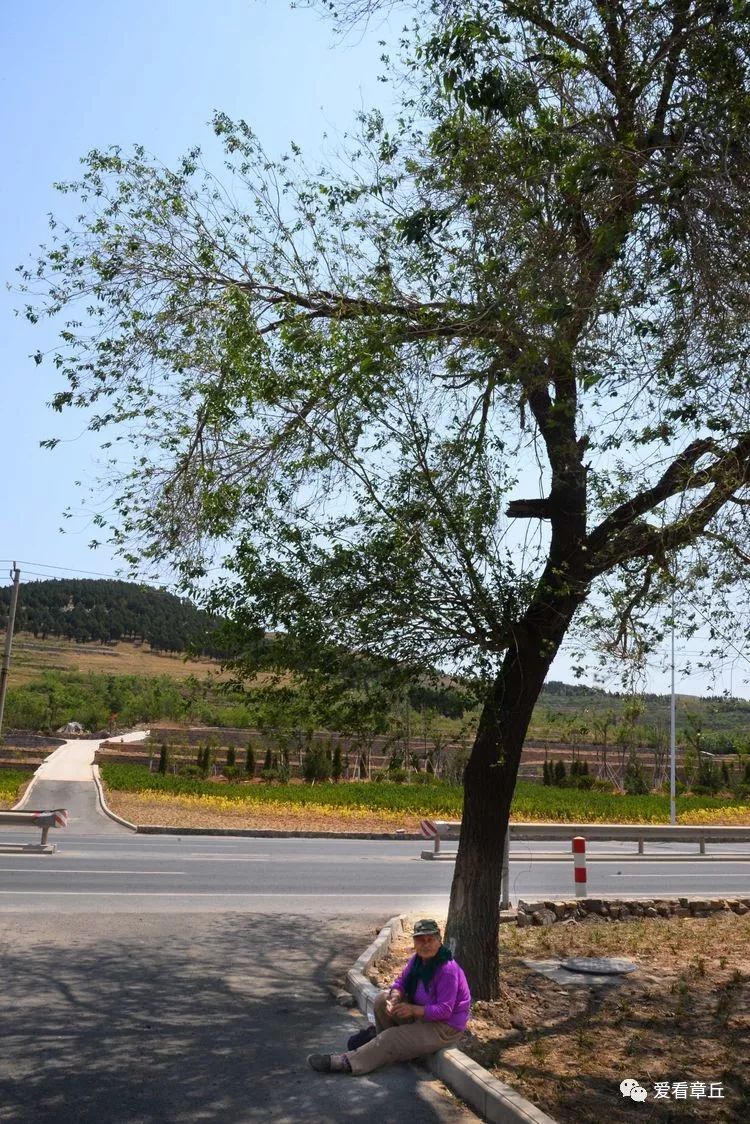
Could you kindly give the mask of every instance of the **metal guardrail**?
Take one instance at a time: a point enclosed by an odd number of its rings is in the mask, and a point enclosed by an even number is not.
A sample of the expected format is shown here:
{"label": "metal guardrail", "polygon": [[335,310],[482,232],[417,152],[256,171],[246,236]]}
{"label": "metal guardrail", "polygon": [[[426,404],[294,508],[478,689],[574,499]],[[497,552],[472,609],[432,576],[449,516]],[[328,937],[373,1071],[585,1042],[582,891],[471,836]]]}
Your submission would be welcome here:
{"label": "metal guardrail", "polygon": [[52,809],[33,811],[0,811],[0,826],[13,826],[27,829],[32,828],[39,828],[41,832],[41,842],[37,844],[0,844],[0,851],[28,851],[46,853],[55,853],[55,845],[48,843],[48,833],[51,828],[67,827],[68,821],[68,813],[66,809]]}
{"label": "metal guardrail", "polygon": [[[750,843],[750,827],[709,825],[602,824],[546,823],[512,823],[509,827],[509,841],[569,841],[574,837],[584,837],[587,842],[606,841],[636,842],[638,856],[644,856],[646,842],[675,842],[698,843],[698,855],[705,855],[706,843]],[[461,821],[425,821],[421,825],[423,836],[433,840],[433,851],[423,851],[421,857],[425,859],[454,858],[456,853],[445,854],[441,850],[442,840],[457,841],[460,835]],[[535,857],[570,859],[569,854],[554,854]],[[621,853],[611,857],[621,859],[625,856]],[[597,861],[597,857],[590,855],[591,860]]]}

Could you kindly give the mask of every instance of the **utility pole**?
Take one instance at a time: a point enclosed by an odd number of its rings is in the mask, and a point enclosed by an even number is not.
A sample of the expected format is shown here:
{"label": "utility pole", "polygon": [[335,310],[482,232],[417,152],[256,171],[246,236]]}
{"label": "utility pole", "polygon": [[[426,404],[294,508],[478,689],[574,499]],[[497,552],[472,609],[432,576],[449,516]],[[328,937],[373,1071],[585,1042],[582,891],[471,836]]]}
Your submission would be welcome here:
{"label": "utility pole", "polygon": [[13,584],[2,665],[0,672],[0,736],[2,729],[5,701],[10,665],[14,625],[20,582],[20,572],[14,560],[10,575],[13,580]]}

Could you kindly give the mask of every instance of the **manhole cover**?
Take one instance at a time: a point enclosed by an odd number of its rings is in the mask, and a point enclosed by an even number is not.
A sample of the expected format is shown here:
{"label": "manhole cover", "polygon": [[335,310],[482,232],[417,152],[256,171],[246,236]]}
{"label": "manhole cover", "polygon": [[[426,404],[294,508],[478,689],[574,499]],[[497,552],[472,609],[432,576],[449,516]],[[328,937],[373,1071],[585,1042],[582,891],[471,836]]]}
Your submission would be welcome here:
{"label": "manhole cover", "polygon": [[624,959],[616,958],[595,958],[572,958],[564,961],[561,966],[568,971],[599,975],[615,975],[626,974],[637,970],[637,965]]}

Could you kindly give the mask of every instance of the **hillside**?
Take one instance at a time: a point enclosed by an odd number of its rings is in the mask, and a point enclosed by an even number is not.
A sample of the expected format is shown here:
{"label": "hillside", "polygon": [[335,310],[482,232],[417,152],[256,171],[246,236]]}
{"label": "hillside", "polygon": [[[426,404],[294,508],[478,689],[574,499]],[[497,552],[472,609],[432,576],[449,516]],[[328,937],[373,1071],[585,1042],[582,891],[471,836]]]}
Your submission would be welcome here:
{"label": "hillside", "polygon": [[[110,644],[124,640],[146,645],[154,652],[182,653],[193,647],[202,654],[212,656],[221,655],[211,640],[218,621],[189,602],[163,590],[124,581],[81,579],[55,579],[25,583],[21,586],[15,624],[16,633],[30,633],[35,639],[44,641],[52,637],[79,644],[87,643]],[[10,587],[0,589],[0,627],[6,628],[11,594]]]}

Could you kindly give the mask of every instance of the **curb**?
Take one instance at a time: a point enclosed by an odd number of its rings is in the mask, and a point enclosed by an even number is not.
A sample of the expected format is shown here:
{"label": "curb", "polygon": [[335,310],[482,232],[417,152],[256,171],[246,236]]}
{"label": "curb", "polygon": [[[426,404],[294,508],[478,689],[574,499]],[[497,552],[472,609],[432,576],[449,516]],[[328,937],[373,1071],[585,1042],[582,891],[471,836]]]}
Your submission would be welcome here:
{"label": "curb", "polygon": [[[527,1100],[511,1087],[495,1078],[485,1069],[454,1046],[424,1058],[427,1068],[484,1119],[492,1124],[556,1124],[555,1120]],[[369,1018],[373,1011],[378,989],[366,978],[365,973],[371,964],[386,954],[393,939],[403,931],[403,915],[397,915],[389,920],[372,943],[360,956],[347,974],[347,983],[361,1011]]]}
{"label": "curb", "polygon": [[92,764],[92,776],[97,792],[99,802],[101,809],[107,817],[134,832],[138,832],[138,826],[126,820],[115,813],[109,808],[105,801],[104,792],[99,772],[99,768],[97,764]]}
{"label": "curb", "polygon": [[268,838],[305,838],[382,840],[405,841],[419,841],[423,836],[404,832],[397,833],[332,832],[307,830],[247,829],[217,828],[187,828],[152,825],[132,825],[139,834],[204,835]]}

